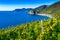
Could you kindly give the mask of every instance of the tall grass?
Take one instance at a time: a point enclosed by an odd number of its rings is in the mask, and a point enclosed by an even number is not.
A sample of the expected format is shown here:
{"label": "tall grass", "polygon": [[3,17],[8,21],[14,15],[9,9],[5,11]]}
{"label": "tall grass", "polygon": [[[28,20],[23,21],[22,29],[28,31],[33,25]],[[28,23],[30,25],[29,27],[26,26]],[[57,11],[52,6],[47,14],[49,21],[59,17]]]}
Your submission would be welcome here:
{"label": "tall grass", "polygon": [[58,34],[60,33],[60,15],[51,19],[39,21],[29,23],[18,25],[14,27],[14,26],[8,29],[8,28],[0,30],[0,40],[58,40],[59,38]]}

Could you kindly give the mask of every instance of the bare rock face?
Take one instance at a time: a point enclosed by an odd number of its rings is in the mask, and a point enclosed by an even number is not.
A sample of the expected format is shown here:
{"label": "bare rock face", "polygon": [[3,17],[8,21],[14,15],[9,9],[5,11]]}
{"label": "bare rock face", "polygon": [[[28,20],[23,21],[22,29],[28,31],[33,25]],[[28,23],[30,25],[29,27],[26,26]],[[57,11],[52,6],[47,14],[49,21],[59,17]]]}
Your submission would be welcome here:
{"label": "bare rock face", "polygon": [[29,14],[33,14],[35,13],[31,10],[30,9]]}

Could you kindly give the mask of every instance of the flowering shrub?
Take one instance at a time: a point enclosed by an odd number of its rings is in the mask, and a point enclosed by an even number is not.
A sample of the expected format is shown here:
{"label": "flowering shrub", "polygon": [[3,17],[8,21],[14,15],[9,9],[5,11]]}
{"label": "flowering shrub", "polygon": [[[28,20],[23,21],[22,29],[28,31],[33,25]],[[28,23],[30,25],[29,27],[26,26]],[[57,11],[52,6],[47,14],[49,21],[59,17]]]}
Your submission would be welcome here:
{"label": "flowering shrub", "polygon": [[59,38],[60,30],[60,20],[59,22],[60,18],[60,17],[57,16],[57,18],[47,19],[49,20],[43,20],[42,22],[40,21],[33,22],[20,25],[18,25],[14,27],[12,27],[8,29],[9,28],[3,29],[1,29],[0,32],[0,40],[60,40]]}

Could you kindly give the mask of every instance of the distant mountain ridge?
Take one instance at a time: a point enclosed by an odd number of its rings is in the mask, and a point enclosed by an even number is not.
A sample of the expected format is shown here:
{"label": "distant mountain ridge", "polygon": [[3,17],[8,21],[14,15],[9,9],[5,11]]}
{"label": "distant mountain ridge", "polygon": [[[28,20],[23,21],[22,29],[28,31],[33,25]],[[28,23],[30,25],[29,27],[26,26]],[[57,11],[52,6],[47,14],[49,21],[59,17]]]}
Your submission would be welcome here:
{"label": "distant mountain ridge", "polygon": [[42,13],[53,14],[51,15],[58,13],[60,13],[60,1],[58,2],[57,2],[51,5],[45,5],[38,7],[33,10],[32,9],[30,13],[34,12],[32,13],[36,14],[38,13]]}
{"label": "distant mountain ridge", "polygon": [[25,9],[27,8],[24,8],[20,9],[16,9],[13,11],[19,11],[28,10],[32,10],[32,8],[29,8]]}

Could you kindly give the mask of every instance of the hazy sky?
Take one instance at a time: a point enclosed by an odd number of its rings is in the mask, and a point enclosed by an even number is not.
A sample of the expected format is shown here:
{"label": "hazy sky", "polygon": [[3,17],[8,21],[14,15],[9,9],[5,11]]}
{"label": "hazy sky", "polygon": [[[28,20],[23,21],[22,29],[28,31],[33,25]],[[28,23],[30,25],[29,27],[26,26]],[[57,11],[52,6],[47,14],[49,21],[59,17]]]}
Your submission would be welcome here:
{"label": "hazy sky", "polygon": [[34,8],[45,4],[49,5],[55,2],[60,1],[58,0],[0,0],[0,10],[12,10],[18,8]]}

